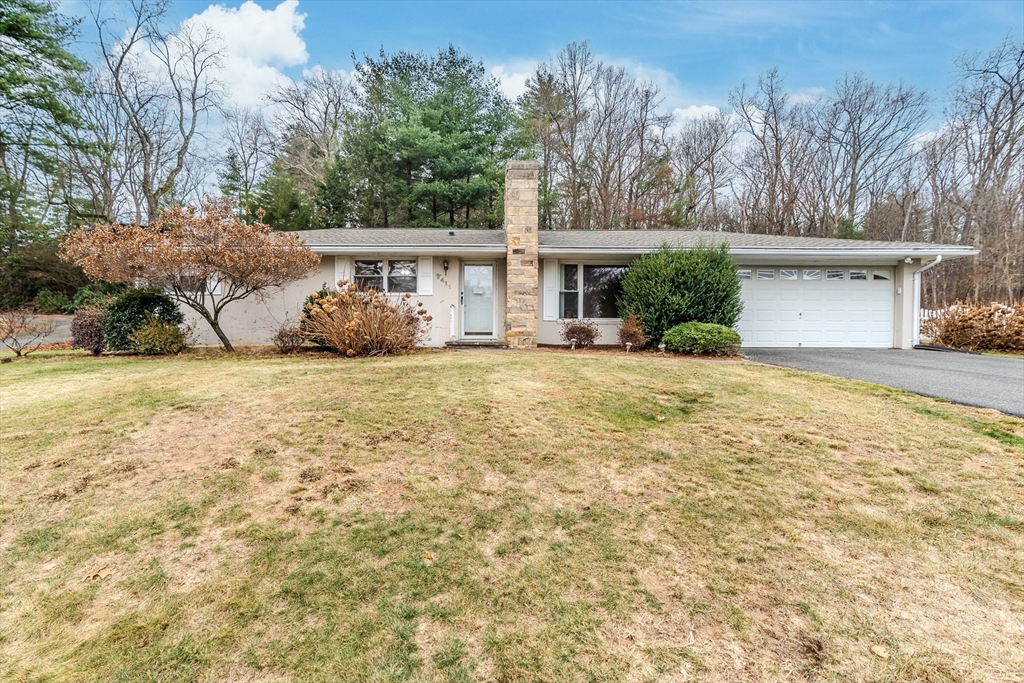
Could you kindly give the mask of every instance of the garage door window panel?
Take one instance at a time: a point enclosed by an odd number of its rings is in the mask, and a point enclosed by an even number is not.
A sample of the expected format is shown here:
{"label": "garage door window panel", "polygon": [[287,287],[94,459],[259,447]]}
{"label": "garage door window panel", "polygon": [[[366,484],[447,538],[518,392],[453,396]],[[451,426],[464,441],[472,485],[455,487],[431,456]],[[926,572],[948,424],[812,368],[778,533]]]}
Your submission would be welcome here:
{"label": "garage door window panel", "polygon": [[757,280],[775,280],[775,271],[766,269],[758,269],[757,272]]}
{"label": "garage door window panel", "polygon": [[868,281],[868,270],[850,270],[849,273],[851,281]]}
{"label": "garage door window panel", "polygon": [[803,280],[821,280],[821,270],[815,269],[805,269],[803,272]]}
{"label": "garage door window panel", "polygon": [[840,281],[845,279],[845,270],[826,270],[826,281]]}

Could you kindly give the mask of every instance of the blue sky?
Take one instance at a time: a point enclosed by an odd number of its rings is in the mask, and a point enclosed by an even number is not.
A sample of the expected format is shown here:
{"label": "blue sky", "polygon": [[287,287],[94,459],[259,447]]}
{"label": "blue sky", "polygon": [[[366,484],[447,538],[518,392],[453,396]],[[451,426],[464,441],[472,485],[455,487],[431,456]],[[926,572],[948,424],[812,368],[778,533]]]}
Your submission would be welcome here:
{"label": "blue sky", "polygon": [[451,42],[479,59],[503,79],[508,93],[515,94],[535,64],[549,58],[571,40],[588,40],[596,54],[660,84],[667,109],[725,105],[729,89],[773,66],[780,67],[792,92],[827,91],[838,75],[852,69],[880,81],[906,80],[927,90],[940,102],[949,84],[955,57],[965,52],[990,49],[1007,36],[1024,37],[1024,0],[956,2],[334,2],[326,0],[224,2],[211,9],[211,3],[178,0],[172,7],[176,21],[197,15],[208,18],[238,46],[241,62],[258,70],[245,76],[245,92],[255,92],[261,80],[271,80],[268,69],[294,79],[317,64],[329,69],[351,70],[350,54],[402,49],[431,52]]}

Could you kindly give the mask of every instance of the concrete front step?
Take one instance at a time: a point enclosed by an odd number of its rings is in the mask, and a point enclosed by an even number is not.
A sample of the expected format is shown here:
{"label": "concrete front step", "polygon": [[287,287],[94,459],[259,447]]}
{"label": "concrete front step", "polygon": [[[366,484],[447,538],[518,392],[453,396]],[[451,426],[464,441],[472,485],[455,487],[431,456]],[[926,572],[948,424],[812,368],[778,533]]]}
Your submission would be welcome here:
{"label": "concrete front step", "polygon": [[446,342],[446,347],[451,348],[507,348],[507,344],[501,340],[459,340],[455,341],[450,341]]}

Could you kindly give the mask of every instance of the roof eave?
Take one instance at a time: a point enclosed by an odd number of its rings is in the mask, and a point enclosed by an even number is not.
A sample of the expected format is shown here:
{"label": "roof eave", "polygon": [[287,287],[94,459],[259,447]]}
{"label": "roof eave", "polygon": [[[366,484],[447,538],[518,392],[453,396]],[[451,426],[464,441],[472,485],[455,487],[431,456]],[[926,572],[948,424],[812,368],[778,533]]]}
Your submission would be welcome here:
{"label": "roof eave", "polygon": [[[834,258],[853,257],[904,258],[908,257],[917,258],[941,255],[945,258],[953,258],[977,255],[979,251],[969,247],[926,248],[922,247],[895,249],[863,247],[838,249],[805,247],[799,248],[789,248],[744,246],[729,246],[729,253],[738,256],[830,257]],[[593,253],[608,254],[639,255],[653,251],[658,247],[626,246],[564,246],[540,245],[539,252],[542,256],[548,255],[555,256],[566,254]]]}
{"label": "roof eave", "polygon": [[400,254],[423,255],[506,255],[506,248],[504,244],[496,245],[429,245],[401,244],[399,245],[308,245],[313,252],[324,255],[353,255]]}

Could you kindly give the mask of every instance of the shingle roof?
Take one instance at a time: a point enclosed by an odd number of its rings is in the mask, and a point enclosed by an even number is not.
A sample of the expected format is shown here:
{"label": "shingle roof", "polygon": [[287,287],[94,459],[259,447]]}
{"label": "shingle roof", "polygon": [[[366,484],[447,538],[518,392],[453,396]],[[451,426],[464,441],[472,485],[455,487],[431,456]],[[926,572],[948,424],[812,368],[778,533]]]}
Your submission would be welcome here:
{"label": "shingle roof", "polygon": [[504,248],[505,242],[505,232],[501,230],[473,230],[459,229],[453,230],[430,228],[375,228],[371,229],[331,229],[299,231],[298,235],[311,247],[327,246],[334,247],[364,247],[469,246],[498,246]]}
{"label": "shingle roof", "polygon": [[918,250],[932,252],[939,250],[963,251],[970,248],[954,245],[887,241],[855,240],[704,231],[662,230],[639,230],[633,231],[611,230],[576,231],[570,230],[540,231],[538,240],[541,246],[582,249],[595,248],[603,251],[617,249],[655,249],[665,243],[678,247],[690,247],[702,242],[713,244],[727,242],[731,249],[789,249],[858,251],[889,250],[909,251]]}
{"label": "shingle roof", "polygon": [[[585,231],[563,230],[545,230],[538,233],[540,252],[585,251],[635,253],[653,250],[665,243],[678,247],[690,247],[702,242],[714,244],[727,242],[733,252],[802,251],[806,252],[829,251],[850,253],[886,251],[935,253],[962,255],[975,253],[969,246],[891,241],[853,240],[704,231],[668,230],[592,230]],[[315,251],[331,251],[347,249],[366,252],[371,251],[420,250],[428,253],[462,249],[478,252],[499,253],[505,251],[505,230],[481,230],[421,228],[380,228],[376,229],[333,229],[302,231],[298,233]]]}

